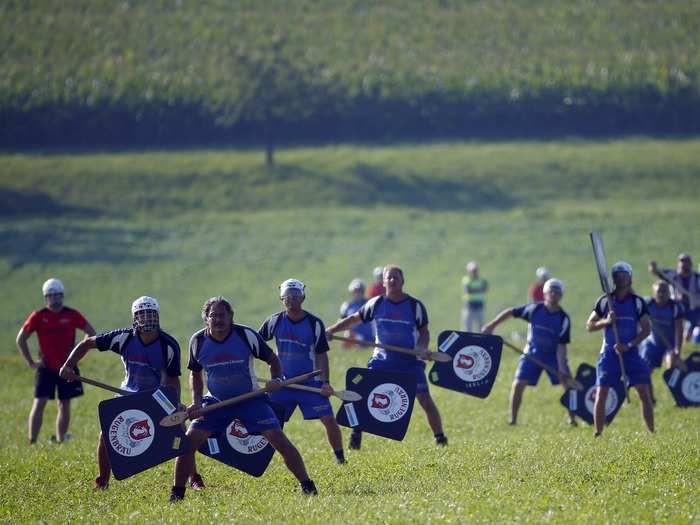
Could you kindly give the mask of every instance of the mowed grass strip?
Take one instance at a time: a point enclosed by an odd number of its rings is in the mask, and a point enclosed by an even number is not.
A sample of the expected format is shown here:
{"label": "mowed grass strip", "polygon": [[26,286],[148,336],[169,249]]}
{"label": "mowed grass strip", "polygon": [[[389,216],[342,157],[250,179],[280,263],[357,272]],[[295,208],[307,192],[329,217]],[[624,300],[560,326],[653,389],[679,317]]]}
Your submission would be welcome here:
{"label": "mowed grass strip", "polygon": [[[698,521],[698,411],[677,409],[656,371],[657,435],[645,434],[635,394],[598,441],[587,425],[569,429],[558,399],[562,391],[542,378],[539,388],[526,391],[518,428],[506,426],[508,390],[518,358],[506,348],[492,396],[481,400],[433,387],[451,446],[437,449],[420,408],[416,408],[408,435],[402,444],[366,435],[361,453],[350,453],[347,467],[336,466],[321,425],[295,416],[285,429],[303,454],[320,491],[319,498],[304,498],[278,456],[262,479],[253,479],[203,457],[199,462],[209,488],[173,508],[166,503],[173,465],[162,465],[96,494],[89,489],[96,470],[97,403],[110,395],[86,386],[86,396],[75,403],[71,431],[77,439],[58,447],[48,445],[56,410],[48,406],[38,446],[26,446],[26,418],[31,404],[32,374],[15,351],[13,338],[30,309],[40,306],[40,285],[48,276],[61,276],[67,287],[67,303],[80,309],[100,331],[130,324],[129,305],[137,295],[152,294],[162,302],[162,325],[185,347],[190,334],[200,327],[199,308],[207,297],[221,293],[233,298],[237,320],[255,327],[279,306],[277,284],[292,275],[308,285],[307,308],[329,323],[334,321],[351,277],[369,278],[372,267],[392,261],[406,268],[407,290],[426,302],[434,341],[441,330],[458,328],[461,277],[465,261],[477,259],[492,287],[488,299],[488,317],[507,306],[523,303],[536,266],[547,265],[568,285],[563,304],[573,319],[570,364],[594,363],[601,340],[584,332],[584,322],[599,292],[587,234],[592,227],[602,230],[610,261],[623,258],[634,264],[636,290],[647,295],[652,280],[644,268],[650,257],[671,266],[678,251],[700,254],[696,227],[700,152],[696,141],[637,141],[604,143],[446,144],[392,148],[346,147],[281,151],[280,162],[298,175],[288,177],[260,168],[256,154],[228,152],[154,153],[112,155],[4,156],[0,165],[0,190],[30,204],[28,208],[5,213],[0,228],[0,278],[7,300],[3,302],[0,329],[7,344],[0,355],[4,396],[0,465],[4,489],[0,495],[0,520],[12,522],[105,522],[128,519],[135,522],[228,521],[314,523],[656,522],[691,523]],[[84,375],[117,385],[124,371],[117,355],[90,353],[81,365]],[[345,369],[365,364],[368,351],[342,351],[334,343],[331,358],[333,385],[343,387]],[[472,207],[459,205],[488,183],[499,190]],[[428,205],[413,179],[431,181],[437,197]],[[525,332],[525,324],[511,321],[499,333]],[[172,183],[188,174],[194,176],[189,184]],[[372,177],[357,178],[357,164]],[[442,198],[457,205],[439,207]]]}

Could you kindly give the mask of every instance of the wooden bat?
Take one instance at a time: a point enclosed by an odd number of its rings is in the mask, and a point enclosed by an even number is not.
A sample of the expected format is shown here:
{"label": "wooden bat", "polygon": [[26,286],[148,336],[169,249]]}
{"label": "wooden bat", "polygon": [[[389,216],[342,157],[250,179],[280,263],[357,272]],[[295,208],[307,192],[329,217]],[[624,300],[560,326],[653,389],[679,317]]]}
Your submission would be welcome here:
{"label": "wooden bat", "polygon": [[[351,342],[357,345],[367,347],[377,347],[396,352],[414,356],[421,359],[421,352],[415,349],[411,349],[380,343],[358,340],[344,337],[333,334],[330,339],[348,342]],[[442,352],[430,352],[430,360],[438,362],[451,362],[453,358],[449,354]]]}
{"label": "wooden bat", "polygon": [[[232,405],[264,394],[269,392],[269,388],[266,387],[261,389],[252,391],[226,400],[215,403],[203,408],[198,412],[203,415],[217,409]],[[162,426],[174,426],[182,423],[188,419],[188,415],[186,411],[178,411],[162,418],[159,423]],[[283,387],[289,385],[307,380],[321,373],[320,369],[314,371],[296,376],[289,379],[285,380],[280,383]]]}

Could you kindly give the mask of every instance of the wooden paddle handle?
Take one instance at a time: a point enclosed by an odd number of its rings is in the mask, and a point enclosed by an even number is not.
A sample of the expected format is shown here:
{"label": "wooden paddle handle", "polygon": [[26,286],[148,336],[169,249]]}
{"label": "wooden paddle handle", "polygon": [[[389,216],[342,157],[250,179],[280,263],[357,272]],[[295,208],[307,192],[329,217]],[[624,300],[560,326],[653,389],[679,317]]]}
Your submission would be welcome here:
{"label": "wooden paddle handle", "polygon": [[542,368],[556,375],[561,378],[565,379],[567,383],[573,385],[576,390],[582,390],[582,385],[574,378],[570,375],[553,368],[537,358],[521,350],[514,345],[503,339],[503,344],[520,354],[529,359]]}
{"label": "wooden paddle handle", "polygon": [[[358,340],[332,334],[330,338],[336,340],[350,342],[360,346],[369,347],[378,347],[395,352],[413,356],[422,359],[420,351],[377,342]],[[435,361],[448,361],[452,359],[449,355],[445,358],[441,358],[439,352],[431,352],[431,359]]]}
{"label": "wooden paddle handle", "polygon": [[[246,393],[227,400],[217,402],[201,409],[200,414],[205,414],[213,410],[238,403],[269,392],[269,387],[264,387],[264,388]],[[280,382],[281,386],[283,387],[307,380],[321,373],[320,369],[314,371],[299,375]]]}
{"label": "wooden paddle handle", "polygon": [[77,380],[83,383],[90,384],[90,385],[122,395],[129,395],[133,393],[129,391],[121,389],[102,383],[98,381],[87,378],[83,376],[78,376]]}

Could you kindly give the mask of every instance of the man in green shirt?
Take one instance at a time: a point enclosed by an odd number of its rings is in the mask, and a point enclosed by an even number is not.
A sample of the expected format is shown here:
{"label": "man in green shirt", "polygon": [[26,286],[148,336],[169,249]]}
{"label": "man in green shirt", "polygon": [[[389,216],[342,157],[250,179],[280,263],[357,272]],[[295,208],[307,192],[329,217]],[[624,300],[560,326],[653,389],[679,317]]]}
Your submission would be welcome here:
{"label": "man in green shirt", "polygon": [[469,332],[480,332],[484,321],[485,297],[488,287],[488,282],[484,279],[479,277],[479,268],[476,261],[470,261],[466,266],[468,275],[462,278],[463,296],[464,306],[462,312],[462,323],[465,330]]}

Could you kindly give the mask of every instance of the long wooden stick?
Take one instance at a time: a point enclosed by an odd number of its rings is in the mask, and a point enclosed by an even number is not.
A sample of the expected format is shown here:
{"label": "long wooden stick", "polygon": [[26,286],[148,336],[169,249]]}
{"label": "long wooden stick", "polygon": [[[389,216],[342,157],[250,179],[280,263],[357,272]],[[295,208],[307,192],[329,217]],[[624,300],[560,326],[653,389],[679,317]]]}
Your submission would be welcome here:
{"label": "long wooden stick", "polygon": [[[356,392],[348,390],[334,390],[332,395],[344,401],[351,402],[362,400],[362,396]],[[306,385],[297,384],[294,384],[284,387],[287,388],[316,393],[321,395],[321,389],[319,388]],[[259,379],[259,383],[263,383],[265,382]]]}
{"label": "long wooden stick", "polygon": [[583,390],[583,385],[570,375],[560,371],[543,362],[543,361],[521,350],[517,347],[506,340],[503,340],[503,344],[536,364],[547,371],[556,375],[562,383],[579,391]]}
{"label": "long wooden stick", "polygon": [[133,392],[117,388],[101,382],[81,376],[78,376],[77,380],[83,383],[90,384],[90,385],[122,395],[129,395],[135,393]]}
{"label": "long wooden stick", "polygon": [[[609,312],[615,313],[613,304],[610,284],[608,276],[607,262],[605,257],[602,239],[597,232],[590,232],[590,237],[595,261],[601,284],[602,289],[607,298]],[[629,394],[629,376],[627,376],[624,364],[623,355],[615,350],[616,355],[617,354],[624,386],[627,403],[631,402]],[[615,345],[619,345],[620,340],[617,325],[617,320],[615,317],[612,327]]]}
{"label": "long wooden stick", "polygon": [[[396,346],[392,345],[374,342],[353,339],[333,334],[330,339],[354,343],[359,346],[370,347],[377,347],[396,352],[414,356],[420,359],[422,359],[420,351]],[[443,352],[430,352],[430,360],[440,362],[451,362],[453,357],[448,354]]]}
{"label": "long wooden stick", "polygon": [[[264,394],[269,392],[269,386],[261,389],[252,391],[235,397],[212,404],[199,410],[200,416],[217,409],[232,405]],[[159,424],[162,426],[174,426],[182,423],[187,420],[189,416],[186,411],[178,411],[162,418]],[[314,371],[296,376],[289,379],[285,380],[280,383],[282,387],[307,380],[321,373],[320,369]]]}

